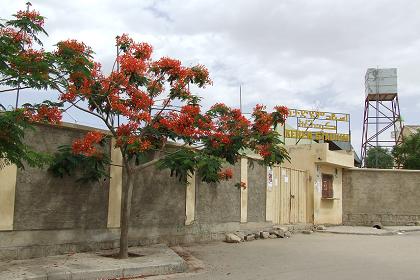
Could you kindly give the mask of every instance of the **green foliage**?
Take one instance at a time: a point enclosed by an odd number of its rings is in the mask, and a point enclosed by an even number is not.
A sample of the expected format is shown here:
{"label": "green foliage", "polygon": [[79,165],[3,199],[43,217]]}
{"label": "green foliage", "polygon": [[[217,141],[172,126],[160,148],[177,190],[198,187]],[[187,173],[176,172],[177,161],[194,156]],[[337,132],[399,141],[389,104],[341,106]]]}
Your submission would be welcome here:
{"label": "green foliage", "polygon": [[276,130],[272,130],[266,135],[254,135],[256,145],[268,145],[270,154],[269,156],[263,158],[263,162],[268,166],[271,166],[275,164],[279,164],[284,162],[285,160],[290,161],[290,157],[287,151],[284,147],[284,143],[281,139],[280,135]]}
{"label": "green foliage", "polygon": [[380,146],[378,147],[374,147],[370,148],[367,152],[366,161],[366,167],[371,168],[389,169],[393,168],[394,164],[394,160],[389,150],[381,147]]}
{"label": "green foliage", "polygon": [[2,162],[0,168],[5,165],[14,164],[19,168],[24,169],[25,163],[32,167],[42,167],[50,162],[51,158],[48,154],[33,151],[29,146],[24,143],[25,130],[35,128],[25,120],[22,109],[16,111],[8,111],[0,113],[0,162]]}
{"label": "green foliage", "polygon": [[177,177],[181,181],[187,181],[187,176],[191,176],[193,174],[196,164],[197,166],[197,161],[196,152],[190,149],[181,149],[164,157],[159,161],[157,166],[161,169],[167,168],[171,170],[171,176]]}
{"label": "green foliage", "polygon": [[195,170],[202,180],[203,181],[208,183],[221,181],[218,174],[222,169],[223,162],[224,162],[222,158],[204,153],[202,151],[185,148],[179,150],[174,153],[169,154],[163,158],[159,161],[158,166],[161,170],[167,168],[171,170],[171,176],[175,176],[181,181],[186,181],[188,176],[192,176]]}
{"label": "green foliage", "polygon": [[401,166],[405,169],[415,169],[420,170],[420,130],[417,133],[403,139],[403,143],[393,148],[392,155],[394,156],[396,164]]}
{"label": "green foliage", "polygon": [[[46,31],[41,26],[36,24],[26,17],[6,21],[2,26],[6,29],[14,30],[21,35],[16,35],[9,33],[0,34],[0,85],[7,86],[13,88],[19,87],[23,88],[28,87],[38,89],[47,89],[51,82],[50,76],[54,71],[53,63],[54,61],[54,54],[40,50],[36,59],[32,54],[28,56],[26,55],[27,47],[31,42],[35,42],[42,47],[42,42],[38,36],[41,34],[47,35]],[[20,40],[16,39],[22,35],[24,39]]]}
{"label": "green foliage", "polygon": [[223,163],[224,162],[222,158],[213,155],[205,154],[201,154],[197,165],[197,172],[201,178],[201,180],[208,183],[215,182],[219,182],[220,180],[218,173],[221,172]]}
{"label": "green foliage", "polygon": [[54,157],[50,166],[49,170],[54,176],[63,178],[64,176],[68,176],[76,178],[76,181],[85,183],[98,181],[102,178],[109,177],[107,172],[110,161],[109,157],[105,154],[101,154],[101,156],[92,156],[90,157],[79,154],[73,154],[71,147],[67,145],[63,145],[58,148],[58,152],[54,154]]}

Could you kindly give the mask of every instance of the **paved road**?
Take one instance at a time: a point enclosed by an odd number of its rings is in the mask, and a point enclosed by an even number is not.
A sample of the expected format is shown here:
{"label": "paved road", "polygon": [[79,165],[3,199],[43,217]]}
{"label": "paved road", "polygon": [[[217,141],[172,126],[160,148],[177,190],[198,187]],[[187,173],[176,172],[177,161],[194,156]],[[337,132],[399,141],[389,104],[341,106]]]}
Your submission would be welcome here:
{"label": "paved road", "polygon": [[396,279],[400,280],[409,279],[420,279],[420,233],[410,233],[402,235],[386,236],[368,236],[315,233],[311,235],[296,234],[291,239],[276,239],[260,240],[238,244],[214,243],[202,245],[195,245],[187,248],[196,257],[202,260],[206,266],[205,271],[193,274],[188,274],[159,278],[160,279],[242,279],[300,279],[321,280],[337,279],[341,280],[370,279]]}

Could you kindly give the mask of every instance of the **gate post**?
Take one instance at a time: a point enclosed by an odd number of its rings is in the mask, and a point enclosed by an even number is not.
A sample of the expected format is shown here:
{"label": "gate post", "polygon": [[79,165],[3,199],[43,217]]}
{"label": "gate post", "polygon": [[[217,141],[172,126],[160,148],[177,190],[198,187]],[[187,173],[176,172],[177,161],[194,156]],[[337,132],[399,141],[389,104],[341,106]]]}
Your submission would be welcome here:
{"label": "gate post", "polygon": [[241,200],[241,209],[240,214],[241,212],[241,218],[240,222],[242,223],[246,223],[247,221],[247,212],[248,192],[248,169],[248,159],[244,157],[240,159],[242,160],[241,161],[240,181],[246,184],[246,188],[240,188],[241,194],[240,198]]}
{"label": "gate post", "polygon": [[13,230],[14,216],[14,209],[16,185],[17,175],[17,166],[13,164],[4,167],[0,171],[0,231],[4,231]]}

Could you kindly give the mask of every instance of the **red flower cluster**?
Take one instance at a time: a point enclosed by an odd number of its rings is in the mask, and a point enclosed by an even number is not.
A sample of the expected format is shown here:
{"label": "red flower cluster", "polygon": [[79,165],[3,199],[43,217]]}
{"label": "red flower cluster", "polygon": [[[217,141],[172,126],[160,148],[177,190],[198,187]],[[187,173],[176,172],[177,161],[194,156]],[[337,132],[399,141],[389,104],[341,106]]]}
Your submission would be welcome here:
{"label": "red flower cluster", "polygon": [[226,169],[218,173],[218,176],[220,180],[228,180],[232,178],[233,177],[233,173],[232,169],[228,168],[229,169]]}
{"label": "red flower cluster", "polygon": [[182,107],[180,112],[172,112],[159,119],[159,124],[168,130],[173,132],[181,137],[186,137],[198,140],[201,137],[208,134],[212,127],[210,119],[200,114],[200,107],[197,105],[186,105]]}
{"label": "red flower cluster", "polygon": [[28,49],[21,53],[21,58],[29,62],[32,62],[36,63],[41,62],[44,58],[44,50],[37,50],[29,48],[30,49]]}
{"label": "red flower cluster", "polygon": [[127,47],[134,42],[128,35],[124,33],[124,34],[120,35],[122,36],[117,36],[116,38],[116,42],[118,46],[127,46]]}
{"label": "red flower cluster", "polygon": [[245,189],[247,188],[247,186],[245,182],[240,182],[239,185],[240,188]]}
{"label": "red flower cluster", "polygon": [[213,82],[212,81],[210,78],[208,69],[203,65],[199,64],[200,65],[193,66],[191,69],[192,73],[193,71],[193,76],[199,81],[201,86],[205,87],[205,85],[212,85]]}
{"label": "red flower cluster", "polygon": [[145,60],[149,60],[151,57],[153,51],[153,47],[152,46],[148,44],[143,42],[144,43],[133,44],[132,47],[132,51],[134,56],[139,59]]}
{"label": "red flower cluster", "polygon": [[58,124],[61,122],[62,114],[61,110],[59,108],[55,107],[50,107],[46,105],[42,105],[37,108],[32,109],[26,108],[24,112],[24,116],[28,118],[30,121],[35,122],[46,122],[54,124]]}
{"label": "red flower cluster", "polygon": [[226,146],[232,144],[232,139],[235,138],[242,144],[245,144],[245,139],[249,136],[251,123],[247,118],[243,116],[239,109],[232,109],[221,103],[218,103],[211,107],[207,114],[210,117],[212,117],[213,124],[213,129],[212,133],[208,135],[210,142],[214,148],[219,148],[222,144]]}
{"label": "red flower cluster", "polygon": [[48,78],[48,69],[44,63],[40,63],[44,60],[44,50],[35,50],[30,48],[22,51],[16,56],[19,58],[15,63],[10,63],[10,66],[23,75],[29,73],[35,73],[39,76],[43,78]]}
{"label": "red flower cluster", "polygon": [[147,86],[147,90],[153,98],[159,95],[164,91],[164,87],[162,83],[162,81],[156,80],[151,80]]}
{"label": "red flower cluster", "polygon": [[44,17],[41,16],[40,13],[34,10],[30,11],[25,11],[19,10],[21,11],[18,11],[16,15],[15,15],[17,19],[27,19],[29,20],[36,25],[40,26],[41,28],[44,24]]}
{"label": "red flower cluster", "polygon": [[135,122],[129,122],[126,124],[121,124],[117,129],[117,135],[120,136],[128,136],[134,134],[139,127],[139,124]]}
{"label": "red flower cluster", "polygon": [[289,113],[289,111],[287,107],[285,106],[275,106],[274,108],[276,112],[280,113],[282,115],[286,118],[288,117]]}
{"label": "red flower cluster", "polygon": [[30,45],[32,44],[32,39],[27,33],[21,32],[18,31],[13,28],[7,27],[3,28],[0,28],[0,36],[3,37],[7,37],[9,38],[16,43],[21,42],[25,44]]}
{"label": "red flower cluster", "polygon": [[152,68],[156,68],[156,69],[167,73],[171,75],[175,75],[179,73],[180,72],[182,68],[181,65],[181,61],[167,57],[162,57],[162,58],[152,64]]}
{"label": "red flower cluster", "polygon": [[128,152],[133,153],[138,151],[143,152],[149,150],[152,146],[152,142],[145,138],[140,138],[136,133],[139,127],[139,123],[131,121],[126,124],[121,124],[117,129],[117,136],[116,147],[122,147],[127,146]]}
{"label": "red flower cluster", "polygon": [[284,124],[288,116],[289,112],[288,108],[284,106],[275,106],[274,109],[275,110],[272,114],[273,120],[275,123],[279,123]]}
{"label": "red flower cluster", "polygon": [[263,135],[268,134],[271,130],[272,124],[273,126],[273,121],[272,116],[265,111],[266,107],[261,105],[257,104],[253,111],[254,123],[253,128],[259,133]]}
{"label": "red flower cluster", "polygon": [[257,150],[261,157],[266,158],[270,157],[271,156],[270,145],[266,144],[267,145],[258,145],[256,146],[256,150]]}
{"label": "red flower cluster", "polygon": [[143,59],[140,59],[135,57],[130,53],[126,53],[124,54],[118,58],[119,63],[120,61],[121,69],[122,71],[127,74],[136,74],[140,76],[144,76],[146,72],[147,68],[147,65]]}
{"label": "red flower cluster", "polygon": [[92,52],[90,48],[86,46],[83,42],[79,42],[76,40],[64,40],[66,41],[61,41],[57,43],[57,49],[56,53],[59,55],[62,55],[68,52],[79,54],[89,54]]}
{"label": "red flower cluster", "polygon": [[101,132],[93,131],[95,132],[88,132],[85,136],[84,138],[73,141],[72,148],[74,154],[81,154],[87,156],[91,156],[99,154],[97,149],[94,145],[99,143],[103,140],[104,136]]}
{"label": "red flower cluster", "polygon": [[139,147],[142,152],[149,150],[152,146],[152,143],[148,140],[142,140],[144,141],[140,141],[140,147]]}

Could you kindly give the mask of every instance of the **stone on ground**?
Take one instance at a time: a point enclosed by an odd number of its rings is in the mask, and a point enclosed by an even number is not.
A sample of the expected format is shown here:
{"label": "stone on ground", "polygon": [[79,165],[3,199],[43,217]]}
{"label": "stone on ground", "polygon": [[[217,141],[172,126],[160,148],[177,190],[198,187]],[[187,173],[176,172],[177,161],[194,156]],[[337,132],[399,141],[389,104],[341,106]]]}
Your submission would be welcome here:
{"label": "stone on ground", "polygon": [[239,237],[243,243],[245,237],[245,233],[240,231],[236,231],[238,232],[235,232],[235,235]]}
{"label": "stone on ground", "polygon": [[245,236],[245,240],[247,241],[251,241],[255,240],[255,238],[254,234],[249,234]]}
{"label": "stone on ground", "polygon": [[260,233],[260,237],[263,239],[265,239],[269,238],[270,233],[266,231],[261,231]]}
{"label": "stone on ground", "polygon": [[289,230],[288,227],[284,226],[273,226],[274,231],[275,230],[279,230],[285,232]]}
{"label": "stone on ground", "polygon": [[317,227],[316,225],[316,230],[321,230],[319,231],[326,230],[326,227],[323,225],[318,225]]}
{"label": "stone on ground", "polygon": [[226,237],[225,240],[228,243],[239,243],[241,242],[241,238],[236,235],[232,233],[228,233],[224,236]]}
{"label": "stone on ground", "polygon": [[269,233],[272,234],[276,235],[276,237],[280,238],[284,238],[285,236],[285,232],[282,230],[273,230]]}

